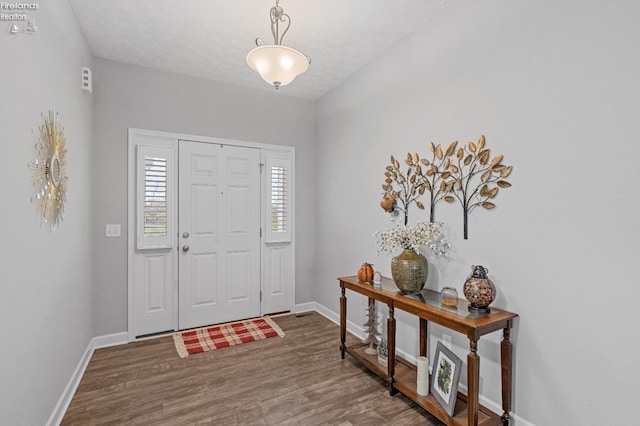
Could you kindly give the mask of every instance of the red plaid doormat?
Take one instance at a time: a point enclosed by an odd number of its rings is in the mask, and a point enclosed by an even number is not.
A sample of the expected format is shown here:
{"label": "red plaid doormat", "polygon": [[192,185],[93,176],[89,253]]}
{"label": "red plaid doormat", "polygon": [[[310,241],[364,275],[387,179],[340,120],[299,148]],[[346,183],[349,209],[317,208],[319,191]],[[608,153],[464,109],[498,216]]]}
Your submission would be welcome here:
{"label": "red plaid doormat", "polygon": [[198,353],[220,348],[264,339],[277,336],[283,337],[284,333],[277,324],[267,317],[242,321],[231,323],[179,332],[173,335],[175,346],[179,356],[184,358],[191,354]]}

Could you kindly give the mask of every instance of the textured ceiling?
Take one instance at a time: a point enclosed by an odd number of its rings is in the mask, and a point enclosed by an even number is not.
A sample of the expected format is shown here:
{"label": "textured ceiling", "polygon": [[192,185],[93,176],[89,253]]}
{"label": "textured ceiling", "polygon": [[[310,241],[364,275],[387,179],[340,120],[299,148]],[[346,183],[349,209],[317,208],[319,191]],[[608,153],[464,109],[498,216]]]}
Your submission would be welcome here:
{"label": "textured ceiling", "polygon": [[[204,78],[258,90],[275,91],[247,66],[245,56],[255,45],[255,39],[260,36],[266,44],[274,43],[270,28],[269,11],[275,0],[80,0],[70,0],[94,56],[155,69]],[[291,26],[282,43],[297,49],[312,59],[309,70],[289,85],[278,90],[284,95],[315,100],[338,85],[358,69],[419,28],[449,4],[453,0],[281,0],[280,5],[291,18]]]}

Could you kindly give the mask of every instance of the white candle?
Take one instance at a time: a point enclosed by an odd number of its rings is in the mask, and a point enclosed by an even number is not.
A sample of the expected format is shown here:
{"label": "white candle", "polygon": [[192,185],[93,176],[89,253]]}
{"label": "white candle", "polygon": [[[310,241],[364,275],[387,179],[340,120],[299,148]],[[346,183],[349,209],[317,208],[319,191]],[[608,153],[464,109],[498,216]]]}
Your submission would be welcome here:
{"label": "white candle", "polygon": [[417,391],[418,395],[425,396],[429,394],[429,383],[428,368],[429,364],[428,362],[428,358],[424,356],[419,356],[417,362]]}

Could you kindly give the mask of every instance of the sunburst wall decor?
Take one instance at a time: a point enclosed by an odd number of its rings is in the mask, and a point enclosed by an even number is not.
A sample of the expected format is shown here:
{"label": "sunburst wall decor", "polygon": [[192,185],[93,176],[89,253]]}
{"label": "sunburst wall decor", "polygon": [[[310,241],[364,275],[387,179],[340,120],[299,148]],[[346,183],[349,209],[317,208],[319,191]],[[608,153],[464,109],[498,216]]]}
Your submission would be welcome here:
{"label": "sunburst wall decor", "polygon": [[31,201],[37,203],[41,219],[52,232],[61,224],[66,200],[67,180],[67,154],[65,143],[64,128],[61,124],[57,113],[49,111],[48,116],[42,115],[42,120],[33,150],[33,160],[28,164],[32,171],[32,178],[33,190]]}

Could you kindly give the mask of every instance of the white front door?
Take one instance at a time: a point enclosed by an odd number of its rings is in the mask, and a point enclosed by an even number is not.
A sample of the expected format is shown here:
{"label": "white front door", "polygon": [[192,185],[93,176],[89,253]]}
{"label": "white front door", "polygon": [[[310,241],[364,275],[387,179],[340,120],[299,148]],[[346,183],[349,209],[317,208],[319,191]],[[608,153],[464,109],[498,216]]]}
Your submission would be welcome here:
{"label": "white front door", "polygon": [[180,140],[179,145],[179,209],[178,214],[179,328],[184,329],[239,319],[260,316],[260,156],[259,149]]}

